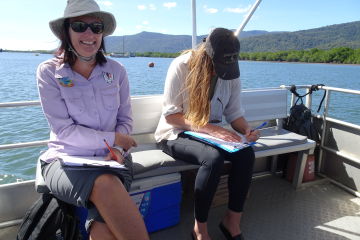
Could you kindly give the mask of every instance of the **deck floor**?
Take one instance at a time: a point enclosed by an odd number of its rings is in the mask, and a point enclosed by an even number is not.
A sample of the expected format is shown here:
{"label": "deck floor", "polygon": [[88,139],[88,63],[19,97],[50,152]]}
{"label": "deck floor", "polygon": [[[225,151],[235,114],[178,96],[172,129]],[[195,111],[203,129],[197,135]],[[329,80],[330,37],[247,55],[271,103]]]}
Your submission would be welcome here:
{"label": "deck floor", "polygon": [[[241,226],[244,236],[246,240],[308,240],[319,239],[324,240],[347,239],[360,240],[360,199],[346,192],[327,181],[321,181],[315,184],[311,184],[296,191],[292,188],[291,184],[282,178],[273,176],[259,178],[254,180],[251,187],[249,198],[246,204]],[[192,197],[191,190],[189,194],[185,191],[181,207],[181,218],[180,223],[173,227],[158,231],[151,234],[151,240],[182,240],[191,239],[190,233],[193,225]],[[219,207],[212,208],[209,217],[209,231],[213,240],[220,240],[225,239],[218,228],[218,224],[227,207],[223,205]]]}

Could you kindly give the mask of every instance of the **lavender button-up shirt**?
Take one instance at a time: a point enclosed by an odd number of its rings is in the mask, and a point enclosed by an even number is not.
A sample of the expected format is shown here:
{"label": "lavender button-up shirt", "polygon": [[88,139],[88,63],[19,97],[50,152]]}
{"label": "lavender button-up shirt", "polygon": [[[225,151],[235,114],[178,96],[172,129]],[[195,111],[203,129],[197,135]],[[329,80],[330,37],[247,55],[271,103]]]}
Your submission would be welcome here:
{"label": "lavender button-up shirt", "polygon": [[124,134],[130,134],[132,130],[132,115],[130,101],[128,77],[124,66],[114,60],[108,59],[104,66],[96,65],[88,79],[79,74],[71,69],[68,64],[59,64],[59,60],[54,58],[40,64],[37,71],[37,77],[38,87],[42,108],[50,128],[50,141],[48,145],[49,149],[41,157],[42,160],[49,162],[56,156],[67,155],[83,155],[92,156],[96,155],[100,156],[108,154],[103,139],[106,139],[111,146],[114,145],[115,136],[115,132],[120,132]]}

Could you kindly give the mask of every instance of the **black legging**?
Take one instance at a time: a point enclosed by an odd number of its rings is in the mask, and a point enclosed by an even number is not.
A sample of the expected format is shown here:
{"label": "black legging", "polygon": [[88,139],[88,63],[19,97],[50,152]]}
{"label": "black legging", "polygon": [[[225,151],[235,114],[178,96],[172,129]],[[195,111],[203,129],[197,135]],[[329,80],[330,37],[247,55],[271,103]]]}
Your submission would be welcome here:
{"label": "black legging", "polygon": [[232,164],[228,179],[228,187],[229,195],[228,208],[233,211],[238,212],[242,212],[247,195],[250,186],[255,156],[252,148],[248,147],[234,153],[229,153],[201,142],[191,139],[182,132],[176,140],[162,141],[159,145],[162,150],[174,158],[194,164],[199,164],[201,165],[198,171],[195,182],[195,191],[194,195],[195,215],[196,220],[200,222],[207,222],[208,214],[220,178],[225,160],[231,161]]}

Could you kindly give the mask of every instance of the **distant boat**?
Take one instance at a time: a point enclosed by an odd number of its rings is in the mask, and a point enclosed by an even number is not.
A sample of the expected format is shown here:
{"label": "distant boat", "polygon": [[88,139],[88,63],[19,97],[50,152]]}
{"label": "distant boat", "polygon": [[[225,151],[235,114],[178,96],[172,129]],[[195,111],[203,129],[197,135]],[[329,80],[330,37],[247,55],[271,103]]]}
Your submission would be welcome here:
{"label": "distant boat", "polygon": [[127,52],[125,53],[111,53],[110,55],[111,57],[120,58],[129,58],[130,56],[131,55]]}
{"label": "distant boat", "polygon": [[129,58],[131,54],[129,52],[125,52],[125,36],[123,36],[122,47],[122,52],[118,53],[111,53],[110,55],[111,57],[122,58]]}

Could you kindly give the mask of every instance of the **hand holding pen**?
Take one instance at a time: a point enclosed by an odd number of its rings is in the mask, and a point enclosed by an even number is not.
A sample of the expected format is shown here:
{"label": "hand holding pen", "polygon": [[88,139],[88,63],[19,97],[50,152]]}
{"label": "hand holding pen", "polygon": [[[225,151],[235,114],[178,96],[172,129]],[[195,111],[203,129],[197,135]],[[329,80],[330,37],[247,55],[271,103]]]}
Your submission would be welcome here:
{"label": "hand holding pen", "polygon": [[[109,153],[107,157],[106,156],[106,160],[114,160],[120,163],[123,163],[123,156],[122,158],[121,154],[119,154],[120,156],[117,155],[114,151],[109,145],[105,139],[103,139],[105,144],[109,151]],[[122,161],[119,161],[120,160]]]}
{"label": "hand holding pen", "polygon": [[267,125],[269,123],[267,122],[263,122],[263,123],[256,127],[252,129],[248,132],[246,133],[246,137],[249,142],[255,142],[259,139],[260,135],[260,133],[259,129],[260,129]]}

